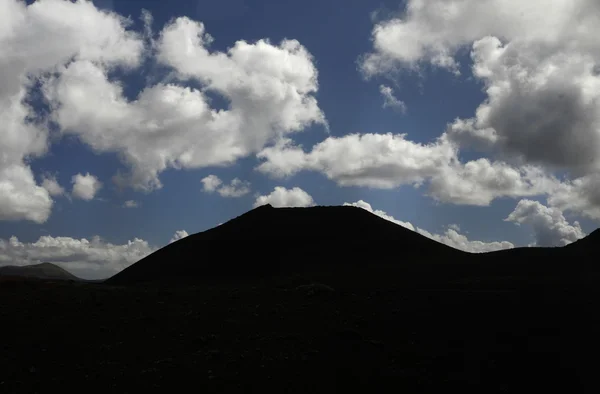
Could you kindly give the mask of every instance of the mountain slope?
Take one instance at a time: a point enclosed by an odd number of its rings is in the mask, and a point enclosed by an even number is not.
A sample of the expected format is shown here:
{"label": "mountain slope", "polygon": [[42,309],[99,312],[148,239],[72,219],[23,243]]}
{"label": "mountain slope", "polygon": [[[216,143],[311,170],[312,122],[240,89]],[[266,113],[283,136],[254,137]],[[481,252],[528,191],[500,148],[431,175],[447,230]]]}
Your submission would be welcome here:
{"label": "mountain slope", "polygon": [[60,280],[69,280],[80,281],[81,279],[73,275],[59,266],[49,263],[38,264],[25,266],[6,266],[0,267],[0,276],[22,277],[43,279]]}
{"label": "mountain slope", "polygon": [[268,275],[273,273],[295,271],[308,268],[315,269],[326,267],[345,267],[382,262],[400,264],[404,261],[418,259],[437,259],[441,256],[450,257],[466,256],[465,253],[432,240],[360,208],[345,206],[298,208],[276,208],[266,205],[255,209],[210,230],[192,235],[165,247],[145,258],[109,279],[107,283],[116,284],[160,280],[170,277],[179,279],[223,275]]}
{"label": "mountain slope", "polygon": [[241,278],[307,272],[314,278],[317,273],[322,273],[321,278],[363,280],[369,277],[376,281],[395,280],[407,283],[417,280],[439,283],[487,278],[521,278],[518,280],[533,280],[553,278],[569,278],[577,281],[600,275],[595,262],[600,241],[600,230],[585,238],[563,248],[519,248],[479,254],[466,253],[437,242],[389,221],[360,208],[345,206],[298,208],[276,208],[266,205],[248,212],[218,227],[189,236],[159,250],[107,280],[107,284],[127,284],[144,282],[189,281]]}

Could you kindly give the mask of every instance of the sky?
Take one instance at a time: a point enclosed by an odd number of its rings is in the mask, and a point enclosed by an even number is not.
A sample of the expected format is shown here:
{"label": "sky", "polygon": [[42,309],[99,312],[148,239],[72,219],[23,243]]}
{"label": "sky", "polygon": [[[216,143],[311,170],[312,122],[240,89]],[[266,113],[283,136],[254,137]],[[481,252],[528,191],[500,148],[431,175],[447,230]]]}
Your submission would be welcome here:
{"label": "sky", "polygon": [[480,252],[523,246],[563,246],[597,229],[600,218],[600,32],[600,4],[595,0],[388,0],[377,2],[369,0],[221,0],[217,2],[186,0],[0,1],[0,265],[25,265],[46,261],[55,263],[84,278],[106,278],[171,242],[218,225],[257,206],[354,205],[463,251]]}

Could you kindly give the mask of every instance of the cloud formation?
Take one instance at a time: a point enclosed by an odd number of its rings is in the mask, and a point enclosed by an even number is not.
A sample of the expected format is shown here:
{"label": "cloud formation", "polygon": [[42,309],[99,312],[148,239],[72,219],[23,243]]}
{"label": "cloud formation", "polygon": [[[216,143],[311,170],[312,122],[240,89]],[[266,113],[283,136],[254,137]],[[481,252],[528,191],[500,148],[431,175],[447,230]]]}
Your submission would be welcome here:
{"label": "cloud formation", "polygon": [[352,203],[344,203],[345,206],[355,206],[366,210],[384,219],[388,220],[408,229],[441,243],[445,244],[454,248],[468,252],[475,253],[488,252],[505,249],[509,249],[515,246],[511,243],[506,241],[498,242],[486,242],[469,240],[465,235],[459,233],[455,226],[449,226],[447,230],[442,234],[433,234],[420,228],[416,227],[409,222],[404,222],[396,219],[392,216],[387,214],[385,211],[373,209],[371,205],[362,200]]}
{"label": "cloud formation", "polygon": [[203,191],[210,193],[216,192],[223,197],[227,197],[236,198],[244,196],[250,192],[250,183],[241,180],[237,178],[235,178],[231,181],[229,185],[223,184],[222,180],[215,175],[209,175],[201,180],[203,184]]}
{"label": "cloud formation", "polygon": [[[508,0],[435,0],[429,1],[409,0],[402,15],[378,22],[372,30],[373,50],[361,58],[361,70],[367,77],[395,75],[403,71],[422,71],[425,65],[459,74],[461,67],[457,59],[460,50],[471,49],[471,73],[483,86],[486,97],[476,110],[472,118],[457,119],[448,126],[444,137],[461,149],[470,149],[493,155],[501,160],[519,165],[532,165],[550,173],[557,171],[567,172],[569,179],[559,186],[555,196],[551,190],[548,202],[592,218],[598,218],[600,202],[591,186],[600,173],[600,45],[594,37],[600,34],[600,3],[594,0],[533,0],[524,2]],[[567,195],[572,195],[574,203],[568,203]]]}
{"label": "cloud formation", "polygon": [[93,200],[98,191],[102,188],[102,184],[96,176],[86,173],[87,175],[77,174],[72,177],[72,182],[73,186],[71,194],[74,198],[81,199],[87,201]]}
{"label": "cloud formation", "polygon": [[256,207],[269,204],[276,208],[281,207],[308,207],[316,205],[313,199],[307,192],[298,187],[295,187],[291,189],[287,189],[284,187],[277,186],[269,195],[261,195],[257,197],[253,207]]}
{"label": "cloud formation", "polygon": [[[4,137],[0,145],[0,220],[24,219],[43,222],[50,216],[52,200],[48,189],[36,183],[27,160],[45,155],[49,147],[49,121],[58,126],[58,135],[73,135],[97,153],[114,152],[123,160],[128,170],[118,172],[113,179],[118,186],[150,191],[162,187],[158,174],[169,168],[177,169],[229,165],[260,150],[266,144],[284,135],[301,131],[312,123],[328,126],[314,96],[318,89],[317,72],[310,54],[297,40],[284,40],[274,45],[266,39],[254,42],[238,41],[224,53],[209,49],[212,39],[202,23],[183,17],[171,21],[156,35],[150,28],[151,14],[143,12],[145,27],[142,33],[131,30],[131,20],[113,12],[97,9],[91,1],[40,0],[28,5],[23,1],[5,0],[0,5],[0,68],[0,130]],[[170,82],[145,86],[132,101],[125,97],[123,84],[113,71],[118,70],[129,72],[140,66],[147,56],[172,70]],[[49,114],[34,113],[27,101],[33,87],[39,88],[49,107]],[[212,94],[221,97],[228,105],[223,110],[211,107]],[[239,195],[239,184],[222,192],[228,195]],[[201,88],[190,88],[189,81]],[[58,190],[47,182],[45,186]]]}
{"label": "cloud formation", "polygon": [[536,201],[525,199],[519,201],[515,209],[505,220],[513,222],[517,224],[524,224],[532,227],[536,241],[533,246],[549,247],[560,246],[564,246],[586,236],[577,220],[570,225],[561,211],[555,208],[547,207]]}
{"label": "cloud formation", "polygon": [[59,67],[71,61],[91,61],[106,67],[118,65],[129,67],[138,63],[143,46],[136,34],[125,29],[129,22],[119,15],[98,11],[91,2],[82,1],[74,2],[58,0],[41,0],[28,5],[24,2],[15,0],[2,0],[0,4],[0,86],[0,132],[2,136],[0,149],[0,220],[29,220],[43,224],[48,218],[52,207],[52,200],[47,189],[37,184],[28,162],[47,153],[49,144],[47,122],[37,114],[29,103],[30,91],[43,74],[49,72],[60,72]]}
{"label": "cloud formation", "polygon": [[61,196],[65,195],[65,191],[63,187],[57,181],[55,176],[48,175],[43,177],[41,186],[46,189],[50,196],[55,197]]}
{"label": "cloud formation", "polygon": [[175,242],[188,236],[190,235],[184,230],[177,230],[172,237],[169,242],[169,244]]}
{"label": "cloud formation", "polygon": [[380,93],[383,97],[384,101],[383,108],[391,108],[396,111],[403,113],[406,113],[407,109],[406,104],[402,101],[396,98],[394,95],[393,89],[391,87],[384,85],[380,85],[379,88]]}
{"label": "cloud formation", "polygon": [[288,177],[302,170],[311,170],[321,172],[341,186],[359,186],[384,189],[390,189],[405,185],[419,186],[428,183],[428,195],[440,201],[449,203],[485,206],[498,197],[521,197],[549,193],[557,189],[558,181],[536,166],[524,166],[519,168],[500,161],[491,162],[487,159],[474,160],[463,164],[459,160],[456,146],[443,136],[433,143],[422,144],[407,140],[405,134],[351,134],[340,137],[330,137],[314,146],[310,152],[305,153],[301,146],[295,146],[291,140],[283,140],[279,144],[266,148],[257,155],[264,160],[256,169],[261,172],[276,178]]}
{"label": "cloud formation", "polygon": [[[62,68],[59,76],[48,80],[44,86],[46,97],[57,108],[52,115],[64,134],[74,134],[98,152],[118,152],[129,167],[130,172],[117,174],[114,179],[120,186],[149,191],[162,187],[158,175],[167,168],[186,169],[228,165],[261,149],[266,143],[284,135],[300,131],[312,124],[326,124],[325,119],[313,95],[318,89],[316,69],[307,50],[296,40],[284,40],[276,46],[265,39],[252,43],[239,41],[226,52],[209,51],[211,38],[205,31],[203,24],[182,16],[168,24],[159,32],[152,54],[158,62],[174,71],[177,81],[144,87],[135,100],[130,101],[124,96],[122,87],[117,81],[109,80],[107,68],[97,62],[86,60],[73,62]],[[218,96],[227,102],[227,109],[212,109],[209,94]],[[178,84],[177,80],[183,83],[193,81],[202,85],[201,90]]]}
{"label": "cloud formation", "polygon": [[0,238],[0,265],[23,265],[38,264],[44,262],[54,263],[66,269],[76,275],[85,279],[103,279],[111,276],[148,255],[156,250],[145,241],[137,238],[122,245],[116,245],[105,241],[98,237],[94,237],[90,240],[84,238],[78,239],[67,237],[60,237],[42,236],[36,242],[26,243],[20,242],[17,237],[12,237],[7,241]]}

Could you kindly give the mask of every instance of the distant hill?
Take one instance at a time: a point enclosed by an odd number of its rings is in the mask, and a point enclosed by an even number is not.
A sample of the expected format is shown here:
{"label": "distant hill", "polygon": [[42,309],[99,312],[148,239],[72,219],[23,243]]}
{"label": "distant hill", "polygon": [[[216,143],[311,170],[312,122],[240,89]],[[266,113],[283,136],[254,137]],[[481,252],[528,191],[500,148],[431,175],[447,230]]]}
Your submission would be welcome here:
{"label": "distant hill", "polygon": [[73,275],[59,266],[49,263],[43,263],[39,264],[22,266],[4,266],[0,267],[0,276],[11,277],[20,277],[55,280],[63,280],[80,281],[81,279]]}
{"label": "distant hill", "polygon": [[467,253],[442,244],[357,207],[345,206],[299,208],[276,208],[266,205],[250,211],[215,228],[186,237],[155,252],[107,280],[106,284],[126,284],[143,282],[186,281],[197,281],[205,279],[276,275],[297,272],[327,272],[338,277],[346,275],[379,275],[381,280],[387,280],[386,276],[402,279],[418,276],[430,280],[456,280],[466,277],[523,277],[585,275],[591,269],[595,270],[594,257],[599,246],[600,232],[595,232],[586,238],[564,248],[520,248],[480,254]]}

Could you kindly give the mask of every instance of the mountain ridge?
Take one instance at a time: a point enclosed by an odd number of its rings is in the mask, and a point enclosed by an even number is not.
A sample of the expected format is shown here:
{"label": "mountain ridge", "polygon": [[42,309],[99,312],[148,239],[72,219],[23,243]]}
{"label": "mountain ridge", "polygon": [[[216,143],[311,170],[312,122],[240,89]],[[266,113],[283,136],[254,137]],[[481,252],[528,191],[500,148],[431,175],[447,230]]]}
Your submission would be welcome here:
{"label": "mountain ridge", "polygon": [[593,241],[600,235],[600,231],[596,231],[580,243],[569,248],[518,248],[510,250],[477,254],[464,252],[431,239],[358,207],[348,206],[320,206],[304,208],[275,208],[268,204],[253,209],[214,228],[190,235],[158,250],[107,280],[107,284],[124,284],[148,281],[179,280],[196,280],[214,277],[266,276],[305,270],[336,272],[341,276],[351,268],[362,272],[375,271],[384,267],[401,275],[415,274],[436,276],[485,275],[511,274],[544,275],[548,272],[560,271],[562,264],[551,261],[542,262],[556,257],[567,259],[569,255],[582,259],[597,242]]}
{"label": "mountain ridge", "polygon": [[22,266],[10,265],[0,267],[0,276],[9,277],[20,277],[55,280],[60,280],[81,281],[84,280],[72,274],[66,270],[54,264],[46,262],[42,263]]}

